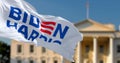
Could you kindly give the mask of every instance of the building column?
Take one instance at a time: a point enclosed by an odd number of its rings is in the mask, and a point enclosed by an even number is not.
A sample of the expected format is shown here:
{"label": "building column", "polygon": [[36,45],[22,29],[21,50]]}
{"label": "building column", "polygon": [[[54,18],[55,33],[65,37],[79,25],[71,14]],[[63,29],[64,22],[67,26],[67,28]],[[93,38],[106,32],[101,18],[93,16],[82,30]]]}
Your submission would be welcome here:
{"label": "building column", "polygon": [[110,51],[109,49],[110,53],[110,60],[109,58],[110,62],[108,63],[114,63],[114,52],[113,48],[114,48],[113,38],[111,36],[109,39],[109,45],[110,49],[109,47]]}
{"label": "building column", "polygon": [[93,58],[93,63],[97,63],[97,37],[94,37],[93,40],[93,51],[94,49]]}
{"label": "building column", "polygon": [[77,47],[75,50],[74,62],[77,63],[81,63],[81,42],[78,42]]}
{"label": "building column", "polygon": [[81,42],[79,42],[78,49],[79,60],[78,58],[79,62],[77,63],[81,63],[81,50],[82,52],[81,47]]}

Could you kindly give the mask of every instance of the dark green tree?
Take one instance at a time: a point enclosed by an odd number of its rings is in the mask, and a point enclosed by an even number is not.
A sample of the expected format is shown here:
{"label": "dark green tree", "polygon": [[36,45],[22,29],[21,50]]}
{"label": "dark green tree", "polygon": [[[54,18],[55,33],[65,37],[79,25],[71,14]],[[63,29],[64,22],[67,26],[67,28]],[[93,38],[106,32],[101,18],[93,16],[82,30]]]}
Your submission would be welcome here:
{"label": "dark green tree", "polygon": [[0,41],[0,63],[10,63],[10,45],[9,45],[2,41]]}

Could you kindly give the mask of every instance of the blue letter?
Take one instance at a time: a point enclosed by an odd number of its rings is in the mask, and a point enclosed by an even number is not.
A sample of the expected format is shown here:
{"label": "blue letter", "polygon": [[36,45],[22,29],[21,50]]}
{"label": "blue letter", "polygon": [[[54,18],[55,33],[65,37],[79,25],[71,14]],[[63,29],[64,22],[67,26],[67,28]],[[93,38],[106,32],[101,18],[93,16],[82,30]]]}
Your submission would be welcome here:
{"label": "blue letter", "polygon": [[48,41],[50,44],[52,42],[52,38],[51,37]]}
{"label": "blue letter", "polygon": [[28,14],[25,12],[24,13],[23,22],[26,23],[27,21]]}
{"label": "blue letter", "polygon": [[58,24],[56,29],[53,35],[55,37],[59,31],[60,38],[63,39],[66,34],[67,30],[68,32],[69,27],[67,26],[66,25],[63,31],[62,30],[61,24]]}
{"label": "blue letter", "polygon": [[42,39],[46,42],[47,41],[47,37],[43,35],[42,36],[41,34],[40,39]]}
{"label": "blue letter", "polygon": [[18,32],[22,33],[27,40],[28,34],[28,27],[24,25],[22,25],[18,30]]}
{"label": "blue letter", "polygon": [[21,18],[20,14],[23,12],[18,8],[11,7],[11,8],[10,12],[9,17],[12,18],[16,20],[20,20]]}
{"label": "blue letter", "polygon": [[15,23],[12,25],[11,25],[9,20],[7,20],[7,27],[15,27],[16,30],[17,28],[17,23]]}
{"label": "blue letter", "polygon": [[40,22],[38,18],[32,15],[31,15],[29,24],[37,28],[39,28],[39,26]]}
{"label": "blue letter", "polygon": [[39,36],[39,33],[37,31],[33,30],[29,38],[27,39],[30,40],[31,38],[32,41]]}
{"label": "blue letter", "polygon": [[56,43],[60,45],[62,44],[62,42],[58,40],[54,40],[56,41],[53,41],[53,43]]}

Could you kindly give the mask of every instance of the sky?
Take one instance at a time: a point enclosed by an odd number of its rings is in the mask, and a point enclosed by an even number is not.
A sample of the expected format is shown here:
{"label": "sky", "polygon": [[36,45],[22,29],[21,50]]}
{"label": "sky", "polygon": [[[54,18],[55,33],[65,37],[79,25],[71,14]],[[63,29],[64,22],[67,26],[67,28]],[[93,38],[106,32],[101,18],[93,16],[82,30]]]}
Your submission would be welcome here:
{"label": "sky", "polygon": [[[87,0],[25,0],[28,2],[36,8],[37,12],[41,14],[48,15],[60,16],[70,21],[71,22],[76,23],[82,21],[86,19],[86,4]],[[111,23],[115,25],[116,25],[117,30],[118,28],[118,26],[120,22],[120,0],[89,0],[89,18],[101,23]]]}
{"label": "sky", "polygon": [[[60,16],[68,20],[73,23],[76,23],[82,21],[86,19],[86,4],[87,0],[24,0],[28,2],[29,2],[32,6],[36,8],[37,12],[40,14],[47,15]],[[115,25],[117,30],[118,28],[119,23],[120,25],[120,0],[89,0],[89,18],[96,21],[100,23],[106,24],[110,23]],[[0,40],[2,40],[8,43],[10,43],[10,40],[7,39],[7,40],[4,38],[0,38]]]}

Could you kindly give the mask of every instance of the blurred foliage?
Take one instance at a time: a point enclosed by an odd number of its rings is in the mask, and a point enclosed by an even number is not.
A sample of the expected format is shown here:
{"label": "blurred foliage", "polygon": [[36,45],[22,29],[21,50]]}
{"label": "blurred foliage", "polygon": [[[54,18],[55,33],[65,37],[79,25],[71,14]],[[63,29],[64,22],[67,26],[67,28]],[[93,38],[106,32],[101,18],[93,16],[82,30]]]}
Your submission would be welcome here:
{"label": "blurred foliage", "polygon": [[6,43],[2,41],[0,41],[0,63],[10,63],[10,45],[9,45]]}

